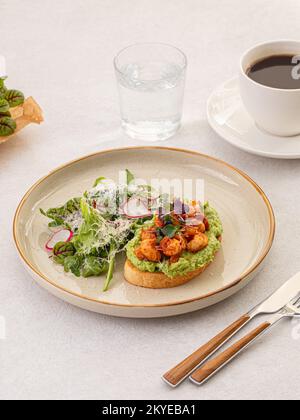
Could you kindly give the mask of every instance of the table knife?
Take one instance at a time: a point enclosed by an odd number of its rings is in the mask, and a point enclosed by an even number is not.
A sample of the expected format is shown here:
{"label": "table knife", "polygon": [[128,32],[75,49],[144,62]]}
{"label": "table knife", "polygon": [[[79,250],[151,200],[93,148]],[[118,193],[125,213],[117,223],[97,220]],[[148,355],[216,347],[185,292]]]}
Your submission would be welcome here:
{"label": "table knife", "polygon": [[255,317],[262,314],[272,314],[281,310],[285,305],[288,302],[295,297],[300,290],[300,272],[299,272],[284,284],[278,290],[265,300],[232,324],[207,343],[198,349],[181,362],[164,374],[162,378],[166,383],[172,387],[176,387],[181,383],[193,372],[218,350]]}

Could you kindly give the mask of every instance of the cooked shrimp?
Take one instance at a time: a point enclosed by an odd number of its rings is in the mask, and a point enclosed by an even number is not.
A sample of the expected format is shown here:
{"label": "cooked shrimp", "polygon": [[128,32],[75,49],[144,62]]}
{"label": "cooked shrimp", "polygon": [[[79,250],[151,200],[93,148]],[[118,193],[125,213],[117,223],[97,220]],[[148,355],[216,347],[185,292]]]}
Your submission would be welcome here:
{"label": "cooked shrimp", "polygon": [[197,226],[185,226],[184,229],[184,236],[188,238],[191,238],[200,233],[204,233],[205,231],[205,227],[204,223],[201,223]]}
{"label": "cooked shrimp", "polygon": [[189,252],[195,253],[201,250],[207,246],[208,244],[208,240],[207,236],[203,233],[198,233],[200,234],[195,235],[193,239],[187,244],[187,248]]}
{"label": "cooked shrimp", "polygon": [[143,229],[141,234],[141,238],[142,240],[149,239],[156,239],[156,234],[155,229],[151,228],[147,229]]}
{"label": "cooked shrimp", "polygon": [[191,226],[185,226],[183,230],[183,233],[186,238],[194,237],[198,232],[197,227]]}
{"label": "cooked shrimp", "polygon": [[176,239],[180,242],[181,248],[181,252],[185,250],[186,250],[187,246],[187,241],[185,237],[181,235],[176,235],[175,238]]}
{"label": "cooked shrimp", "polygon": [[206,229],[206,227],[203,221],[198,227],[200,233],[204,233]]}
{"label": "cooked shrimp", "polygon": [[205,217],[203,221],[205,228],[206,231],[210,230],[210,227],[208,219]]}
{"label": "cooked shrimp", "polygon": [[180,255],[176,255],[171,257],[170,256],[169,263],[172,264],[178,262],[180,258]]}
{"label": "cooked shrimp", "polygon": [[157,249],[156,248],[156,239],[146,239],[141,242],[140,249],[141,252],[147,260],[154,262],[157,262],[161,260],[161,252]]}
{"label": "cooked shrimp", "polygon": [[136,256],[139,260],[144,260],[145,258],[143,253],[142,252],[140,247],[138,248],[136,248],[134,252]]}
{"label": "cooked shrimp", "polygon": [[169,257],[174,256],[180,254],[183,250],[181,241],[175,238],[164,237],[160,243],[160,247],[162,251],[165,255]]}

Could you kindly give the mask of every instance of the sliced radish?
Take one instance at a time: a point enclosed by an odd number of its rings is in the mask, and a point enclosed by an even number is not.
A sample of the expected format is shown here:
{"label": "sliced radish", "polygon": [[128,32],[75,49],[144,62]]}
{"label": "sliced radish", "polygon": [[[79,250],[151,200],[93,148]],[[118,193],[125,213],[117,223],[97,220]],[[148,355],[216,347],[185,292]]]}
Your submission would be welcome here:
{"label": "sliced radish", "polygon": [[149,201],[153,203],[155,203],[159,200],[160,196],[161,195],[157,193],[155,194],[156,193],[151,193],[149,197],[148,198]]}
{"label": "sliced radish", "polygon": [[52,251],[56,243],[61,242],[68,242],[72,239],[73,235],[73,232],[69,230],[65,229],[61,229],[61,230],[54,232],[49,239],[46,244],[45,247],[48,251]]}
{"label": "sliced radish", "polygon": [[141,198],[143,199],[139,199],[141,203],[141,207],[143,207],[148,210],[149,215],[151,212],[151,214],[155,213],[158,209],[159,208],[159,204],[157,199],[151,199]]}
{"label": "sliced radish", "polygon": [[190,218],[188,218],[185,220],[185,224],[191,226],[198,226],[202,223],[204,222],[205,216],[201,214],[199,214],[194,217]]}
{"label": "sliced radish", "polygon": [[147,204],[143,200],[133,197],[126,203],[125,204],[123,208],[124,214],[129,218],[139,218],[148,217],[152,215],[152,214],[149,210]]}

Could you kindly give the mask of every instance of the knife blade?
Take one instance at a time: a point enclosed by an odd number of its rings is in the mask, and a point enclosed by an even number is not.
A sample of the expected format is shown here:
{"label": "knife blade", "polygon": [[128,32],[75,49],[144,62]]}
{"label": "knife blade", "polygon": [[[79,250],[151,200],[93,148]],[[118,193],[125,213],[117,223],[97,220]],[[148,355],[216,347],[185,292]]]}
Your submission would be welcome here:
{"label": "knife blade", "polygon": [[280,310],[289,302],[294,298],[300,293],[300,272],[299,272],[282,285],[279,289],[272,294],[266,299],[249,312],[249,314],[252,318],[260,314],[266,314],[278,312]]}
{"label": "knife blade", "polygon": [[[205,364],[198,369],[190,376],[190,380],[197,385],[201,385],[208,381],[212,377],[237,356],[264,335],[280,321],[287,317],[293,318],[294,317],[298,317],[300,313],[300,293],[298,292],[294,298],[278,311],[268,317],[268,321],[266,321],[238,341],[233,344],[213,359],[211,359]],[[287,282],[289,284],[285,291],[288,293],[288,287],[290,287],[289,292],[294,293],[292,283]]]}
{"label": "knife blade", "polygon": [[186,379],[193,371],[197,369],[209,358],[252,320],[257,316],[263,314],[272,314],[279,311],[290,301],[300,293],[300,272],[291,278],[270,296],[250,311],[205,344],[187,357],[163,375],[162,378],[166,383],[172,387],[176,387]]}

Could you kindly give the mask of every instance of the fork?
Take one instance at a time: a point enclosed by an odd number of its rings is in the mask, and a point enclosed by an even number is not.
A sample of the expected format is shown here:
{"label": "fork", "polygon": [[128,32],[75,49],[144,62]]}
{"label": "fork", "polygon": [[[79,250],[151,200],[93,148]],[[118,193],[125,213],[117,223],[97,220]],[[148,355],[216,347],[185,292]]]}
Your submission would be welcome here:
{"label": "fork", "polygon": [[259,338],[267,332],[280,321],[287,317],[291,318],[300,316],[300,296],[290,302],[282,309],[271,317],[269,321],[263,323],[255,329],[217,356],[207,362],[199,368],[190,376],[190,380],[197,385],[202,385],[218,372],[238,355],[252,344]]}
{"label": "fork", "polygon": [[209,359],[214,354],[236,334],[258,315],[265,314],[272,314],[278,311],[271,311],[261,310],[261,306],[265,304],[266,300],[258,305],[222,331],[205,344],[199,348],[162,376],[162,378],[170,387],[176,387],[182,383],[187,378],[203,363]]}

